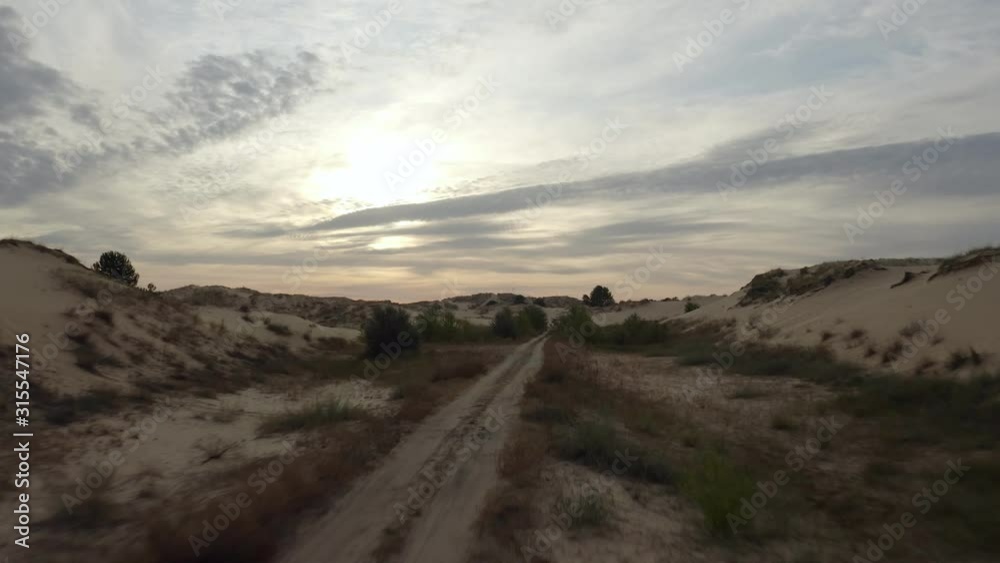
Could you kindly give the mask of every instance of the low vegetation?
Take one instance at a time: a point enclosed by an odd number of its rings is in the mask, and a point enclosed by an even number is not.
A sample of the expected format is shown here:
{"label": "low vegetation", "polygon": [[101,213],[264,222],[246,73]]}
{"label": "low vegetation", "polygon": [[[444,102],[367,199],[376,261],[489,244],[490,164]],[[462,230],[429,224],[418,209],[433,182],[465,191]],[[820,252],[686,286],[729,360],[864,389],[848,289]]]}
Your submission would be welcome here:
{"label": "low vegetation", "polygon": [[755,492],[754,481],[746,469],[736,466],[725,454],[711,450],[705,450],[699,457],[695,465],[685,474],[681,487],[685,494],[697,504],[704,515],[705,526],[714,535],[730,535],[732,531],[727,516],[733,512],[735,507],[739,506],[742,499],[748,498]]}
{"label": "low vegetation", "polygon": [[941,261],[936,272],[930,277],[933,279],[938,276],[960,271],[966,269],[983,266],[989,264],[996,264],[1000,259],[1000,247],[994,246],[987,246],[972,249],[966,252],[960,253]]}
{"label": "low vegetation", "polygon": [[107,251],[102,254],[97,262],[93,264],[92,269],[96,272],[129,286],[134,287],[138,284],[139,274],[136,272],[129,259],[125,254],[115,251]]}
{"label": "low vegetation", "polygon": [[286,325],[273,322],[267,322],[265,325],[267,330],[275,334],[282,336],[291,336],[292,332],[290,328]]}
{"label": "low vegetation", "polygon": [[415,330],[411,322],[409,313],[398,307],[387,305],[374,308],[362,329],[365,346],[365,356],[369,358],[375,358],[380,355],[397,356],[404,351],[415,351],[419,349],[421,340],[421,333]]}
{"label": "low vegetation", "polygon": [[270,416],[260,426],[259,430],[261,434],[286,433],[317,428],[331,425],[350,420],[356,420],[365,416],[364,411],[340,400],[335,400],[315,403],[299,410]]}
{"label": "low vegetation", "polygon": [[[1000,424],[1000,378],[987,374],[960,379],[894,376],[837,360],[827,347],[804,348],[747,342],[734,353],[731,328],[722,324],[650,323],[633,317],[618,325],[588,328],[586,314],[572,310],[553,324],[559,341],[549,343],[542,372],[526,387],[522,426],[502,455],[501,471],[508,480],[485,511],[480,527],[486,547],[478,557],[505,562],[500,553],[531,541],[530,534],[545,525],[546,507],[533,500],[544,496],[538,473],[551,462],[541,452],[595,471],[607,470],[610,453],[627,447],[640,452],[643,463],[618,476],[636,483],[627,487],[635,495],[679,494],[700,510],[708,536],[727,539],[717,545],[739,554],[751,549],[776,556],[795,544],[816,547],[789,560],[849,560],[882,531],[881,525],[913,505],[913,494],[941,477],[947,459],[961,459],[974,468],[945,496],[895,550],[901,560],[925,562],[940,560],[988,560],[1000,547],[988,529],[999,522],[995,512],[985,507],[1000,501],[1000,460],[995,454]],[[746,376],[748,382],[697,407],[706,422],[738,414],[735,428],[724,430],[690,422],[682,403],[648,401],[626,387],[610,386],[608,376],[598,377],[590,354],[612,351],[674,357],[675,365],[714,365],[728,381]],[[819,445],[819,450],[801,473],[788,463],[789,454],[817,435],[817,420],[832,418],[847,424],[843,437]],[[749,501],[764,490],[778,491],[755,516],[740,523]],[[735,402],[769,396],[752,408],[768,412],[758,424]],[[592,529],[610,525],[604,505],[596,499]],[[763,391],[776,377],[802,380],[778,393]],[[791,478],[788,484],[772,489],[768,483],[780,468]],[[649,336],[635,339],[621,337],[642,326]],[[972,367],[970,352],[960,351],[962,366]],[[860,341],[867,335],[853,330],[844,339]],[[568,503],[573,497],[563,492],[556,503]],[[658,487],[656,494],[640,487]],[[571,521],[570,529],[585,525]]]}

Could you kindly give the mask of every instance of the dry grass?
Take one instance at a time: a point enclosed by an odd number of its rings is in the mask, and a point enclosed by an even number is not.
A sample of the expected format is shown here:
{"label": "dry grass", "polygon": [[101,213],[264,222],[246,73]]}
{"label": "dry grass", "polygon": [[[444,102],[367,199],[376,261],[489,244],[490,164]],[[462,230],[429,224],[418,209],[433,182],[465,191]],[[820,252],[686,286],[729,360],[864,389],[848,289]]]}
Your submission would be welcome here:
{"label": "dry grass", "polygon": [[[229,492],[206,504],[190,496],[169,501],[166,506],[139,516],[147,539],[146,545],[134,548],[122,555],[121,562],[141,560],[151,563],[242,563],[269,561],[277,554],[284,533],[290,531],[294,516],[314,506],[345,488],[350,481],[365,471],[371,462],[389,451],[398,439],[399,433],[390,425],[373,421],[361,429],[333,434],[321,447],[311,448],[289,462],[277,458],[255,462],[220,475],[215,486]],[[220,514],[219,504],[232,505],[241,494],[252,500],[217,538],[196,555],[191,548],[190,537],[202,537],[205,520],[211,520]],[[268,466],[271,460],[281,464],[282,470],[263,490],[250,484],[250,476]]]}
{"label": "dry grass", "polygon": [[343,401],[332,401],[328,402],[317,402],[299,410],[280,414],[269,417],[262,422],[259,429],[260,434],[287,433],[325,427],[344,422],[363,418],[367,415],[363,410],[352,406]]}

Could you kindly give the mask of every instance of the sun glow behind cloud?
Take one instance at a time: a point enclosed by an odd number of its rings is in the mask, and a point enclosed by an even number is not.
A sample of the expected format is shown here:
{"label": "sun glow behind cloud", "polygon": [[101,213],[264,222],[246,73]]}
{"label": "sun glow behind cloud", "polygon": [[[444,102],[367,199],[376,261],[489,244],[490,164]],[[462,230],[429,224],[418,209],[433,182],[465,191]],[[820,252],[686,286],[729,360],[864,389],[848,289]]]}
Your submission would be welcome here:
{"label": "sun glow behind cloud", "polygon": [[[419,151],[412,142],[401,134],[378,132],[363,132],[351,139],[346,148],[346,166],[335,168],[323,167],[314,169],[307,182],[305,189],[306,195],[315,199],[338,199],[351,200],[378,207],[398,203],[416,203],[428,200],[430,190],[446,180],[433,159],[434,155],[424,155],[422,160],[410,157]],[[416,166],[411,162],[420,162]]]}
{"label": "sun glow behind cloud", "polygon": [[417,245],[418,242],[416,238],[412,236],[402,235],[395,235],[391,236],[378,237],[369,247],[374,250],[388,250],[412,247]]}

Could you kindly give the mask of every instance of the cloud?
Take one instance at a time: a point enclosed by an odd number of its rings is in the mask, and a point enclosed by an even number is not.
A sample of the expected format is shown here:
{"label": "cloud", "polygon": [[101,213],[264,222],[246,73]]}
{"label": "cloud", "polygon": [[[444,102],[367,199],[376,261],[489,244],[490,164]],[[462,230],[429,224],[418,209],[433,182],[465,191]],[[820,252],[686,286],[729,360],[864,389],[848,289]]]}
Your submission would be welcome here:
{"label": "cloud", "polygon": [[[376,27],[371,19],[386,3],[366,0],[337,6],[316,2],[245,3],[220,15],[207,5],[126,2],[107,9],[72,2],[30,41],[15,48],[0,39],[0,221],[19,232],[83,253],[125,248],[152,281],[223,283],[286,291],[285,274],[324,249],[328,255],[299,290],[328,294],[341,288],[371,297],[437,296],[441,277],[461,279],[466,287],[566,288],[574,293],[621,276],[643,260],[650,245],[669,247],[673,262],[667,275],[644,288],[649,295],[731,290],[761,268],[848,257],[946,253],[981,239],[1000,239],[996,223],[1000,115],[991,110],[1000,100],[1000,6],[994,2],[926,3],[897,31],[884,37],[878,20],[891,14],[893,0],[856,0],[822,5],[802,0],[752,4],[689,64],[679,69],[671,56],[735,1],[588,3],[556,26],[546,18],[560,3],[428,2],[404,9]],[[906,180],[906,194],[868,231],[852,244],[841,227],[898,179]],[[403,189],[388,196],[383,175],[445,125],[449,136],[429,150]],[[826,87],[834,97],[787,135],[776,124],[807,102],[814,87]],[[956,142],[917,175],[902,168],[931,146],[941,127],[954,129]],[[496,91],[452,127],[453,117],[482,76],[496,77]],[[18,27],[22,15],[0,7],[0,32]],[[611,143],[601,135],[609,118],[628,125]],[[763,164],[745,164],[771,140],[779,143]],[[347,61],[340,46],[362,37],[365,45]],[[151,89],[142,86],[150,71],[158,81]]]}

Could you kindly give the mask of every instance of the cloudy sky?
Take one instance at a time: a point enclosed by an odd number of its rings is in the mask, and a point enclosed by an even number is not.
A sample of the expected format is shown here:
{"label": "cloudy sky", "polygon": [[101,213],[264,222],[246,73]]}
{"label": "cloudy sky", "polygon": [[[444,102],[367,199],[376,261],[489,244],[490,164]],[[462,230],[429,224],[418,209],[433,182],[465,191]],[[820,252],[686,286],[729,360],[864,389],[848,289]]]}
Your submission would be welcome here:
{"label": "cloudy sky", "polygon": [[[802,0],[530,0],[256,1],[248,0],[26,0],[0,5],[0,233],[64,248],[89,263],[106,249],[128,253],[146,281],[165,289],[190,283],[247,286],[268,291],[412,300],[478,291],[578,295],[599,282],[637,298],[733,291],[760,270],[845,258],[941,255],[1000,240],[1000,4],[992,0],[843,0],[831,3]],[[660,268],[629,281],[648,262]]]}

